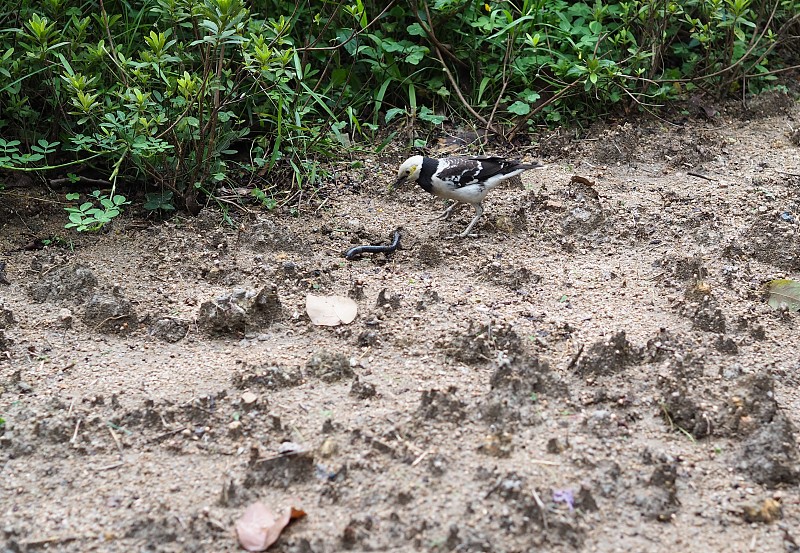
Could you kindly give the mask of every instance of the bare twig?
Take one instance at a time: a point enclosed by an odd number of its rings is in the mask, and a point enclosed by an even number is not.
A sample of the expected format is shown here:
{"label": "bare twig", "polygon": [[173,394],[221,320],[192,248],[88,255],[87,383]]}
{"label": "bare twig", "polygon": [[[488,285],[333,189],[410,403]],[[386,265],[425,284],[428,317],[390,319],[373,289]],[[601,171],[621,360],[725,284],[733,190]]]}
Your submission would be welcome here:
{"label": "bare twig", "polygon": [[755,74],[747,74],[746,77],[749,78],[759,77],[776,74],[784,72],[789,71],[800,69],[800,65],[795,65],[786,67]]}
{"label": "bare twig", "polygon": [[715,179],[699,173],[691,171],[687,172],[687,176],[692,176],[700,178],[706,180],[710,181],[714,181]]}
{"label": "bare twig", "polygon": [[541,516],[544,529],[547,530],[548,528],[548,524],[546,514],[546,508],[543,502],[539,496],[534,486],[531,487],[531,488],[534,499],[536,503],[539,508]]}
{"label": "bare twig", "polygon": [[108,317],[99,323],[94,327],[94,330],[97,330],[108,322],[115,320],[118,320],[123,319],[129,317],[129,315],[120,315],[118,316],[114,316]]}
{"label": "bare twig", "polygon": [[179,433],[183,431],[187,427],[180,427],[180,428],[168,431],[158,435],[148,441],[148,443],[152,443],[160,441],[166,438]]}
{"label": "bare twig", "polygon": [[495,128],[491,126],[487,120],[476,111],[471,106],[464,97],[462,92],[453,75],[447,65],[439,49],[435,47],[434,49],[443,69],[462,104],[476,119],[486,126],[487,129],[497,134],[500,134]]}
{"label": "bare twig", "polygon": [[[487,129],[499,135],[501,134],[482,116],[467,102],[455,78],[446,63],[443,56],[443,51],[451,54],[448,49],[443,46],[438,40],[434,40],[435,36],[432,29],[428,29],[423,27],[433,43],[435,53],[443,69],[463,106],[479,121],[486,126]],[[423,4],[430,23],[430,15],[427,3]]]}
{"label": "bare twig", "polygon": [[506,50],[503,63],[502,76],[502,85],[488,120],[488,125],[491,126],[498,108],[501,102],[509,81],[507,76],[507,72],[511,50],[512,40],[508,36],[506,44]]}
{"label": "bare twig", "polygon": [[575,366],[584,349],[584,344],[580,344],[578,350],[569,363],[566,368],[566,372],[572,370]]}
{"label": "bare twig", "polygon": [[107,426],[108,430],[112,437],[121,456],[123,455],[123,447],[119,439],[119,438],[114,430],[111,426]]}
{"label": "bare twig", "polygon": [[[673,83],[694,83],[714,77],[726,74],[737,67],[744,62],[760,42],[763,37],[766,33],[773,18],[780,0],[776,0],[775,5],[761,33],[744,54],[735,62],[719,70],[712,73],[696,77],[677,79],[662,79],[652,80],[634,76],[622,75],[623,77],[635,79],[644,80],[658,84]],[[800,17],[799,14],[788,21],[792,21]],[[756,62],[760,61],[763,57],[763,54]],[[786,27],[786,24],[783,24],[782,29]]]}
{"label": "bare twig", "polygon": [[114,469],[124,465],[126,463],[123,461],[119,461],[108,465],[101,466],[97,466],[91,465],[92,468],[97,472],[101,472]]}
{"label": "bare twig", "polygon": [[85,177],[78,176],[77,179],[71,179],[67,177],[62,178],[50,179],[49,182],[50,185],[57,185],[69,183],[78,183],[101,186],[110,186],[111,182],[107,180],[103,179],[96,179]]}
{"label": "bare twig", "polygon": [[512,129],[505,139],[510,143],[522,129],[527,122],[532,117],[541,111],[546,107],[559,99],[563,96],[575,86],[581,82],[576,80],[571,83],[550,98],[533,109],[518,122]]}
{"label": "bare twig", "polygon": [[427,19],[427,24],[420,18],[417,4],[414,2],[412,9],[413,9],[415,17],[420,25],[422,27],[429,39],[433,44],[435,49],[441,51],[463,68],[468,68],[468,65],[464,61],[460,59],[448,48],[438,40],[433,29],[433,25],[431,16],[427,2],[424,3],[424,7]]}
{"label": "bare twig", "polygon": [[562,464],[563,463],[553,461],[534,459],[528,459],[527,458],[526,463],[542,465],[549,466],[561,466]]}
{"label": "bare twig", "polygon": [[73,435],[70,441],[71,444],[75,444],[77,440],[78,435],[80,426],[82,421],[83,420],[79,418],[76,423],[76,424]]}
{"label": "bare twig", "polygon": [[93,540],[97,537],[93,535],[80,536],[76,535],[69,535],[65,536],[54,536],[45,538],[29,540],[18,542],[26,548],[36,548],[51,545],[49,544],[65,543],[78,540]]}
{"label": "bare twig", "polygon": [[109,42],[110,51],[109,52],[111,58],[120,70],[121,77],[124,85],[128,88],[128,83],[126,73],[123,67],[118,60],[115,44],[110,29],[109,21],[107,12],[104,6],[103,0],[100,0],[99,4],[103,22]]}
{"label": "bare twig", "polygon": [[380,18],[389,10],[392,8],[396,0],[391,0],[378,15],[368,22],[366,26],[361,29],[356,29],[350,36],[350,37],[341,43],[330,47],[308,47],[296,48],[296,51],[300,52],[311,51],[328,51],[337,50],[354,39],[362,33],[366,31]]}
{"label": "bare twig", "polygon": [[430,452],[430,450],[426,450],[417,457],[411,464],[412,468],[418,465]]}

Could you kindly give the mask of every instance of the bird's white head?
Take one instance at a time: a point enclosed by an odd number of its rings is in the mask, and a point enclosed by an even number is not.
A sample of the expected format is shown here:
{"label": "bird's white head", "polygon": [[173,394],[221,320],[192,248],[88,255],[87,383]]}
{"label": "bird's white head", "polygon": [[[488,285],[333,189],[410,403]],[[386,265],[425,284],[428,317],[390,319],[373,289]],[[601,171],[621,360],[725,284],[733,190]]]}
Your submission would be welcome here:
{"label": "bird's white head", "polygon": [[409,158],[401,164],[397,175],[397,179],[394,186],[398,186],[406,182],[415,182],[419,178],[423,162],[423,157],[420,155],[416,155]]}

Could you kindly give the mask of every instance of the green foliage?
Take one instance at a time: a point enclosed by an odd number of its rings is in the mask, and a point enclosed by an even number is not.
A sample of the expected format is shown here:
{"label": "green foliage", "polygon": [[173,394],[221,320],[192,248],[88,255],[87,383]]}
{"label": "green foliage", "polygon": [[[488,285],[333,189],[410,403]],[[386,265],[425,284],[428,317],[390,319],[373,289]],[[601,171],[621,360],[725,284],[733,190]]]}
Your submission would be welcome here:
{"label": "green foliage", "polygon": [[6,141],[0,137],[0,169],[31,170],[39,170],[43,168],[41,161],[45,160],[47,155],[55,152],[60,143],[56,142],[51,143],[46,140],[41,138],[37,140],[36,144],[30,146],[31,152],[23,153],[19,148],[22,143],[18,140],[12,140]]}
{"label": "green foliage", "polygon": [[148,193],[144,196],[146,200],[143,206],[146,210],[153,211],[159,211],[166,212],[175,210],[173,203],[173,191],[164,191],[159,193]]}
{"label": "green foliage", "polygon": [[274,209],[278,204],[277,200],[267,194],[267,192],[261,189],[256,187],[251,192],[258,202],[270,211]]}
{"label": "green foliage", "polygon": [[[69,216],[69,223],[65,224],[65,228],[74,229],[79,232],[95,232],[101,229],[122,213],[122,206],[131,204],[124,196],[116,194],[112,191],[110,195],[102,194],[100,190],[96,190],[88,196],[87,201],[76,206],[69,206],[65,208]],[[71,193],[66,195],[67,200],[72,201],[80,199],[80,193]]]}
{"label": "green foliage", "polygon": [[[792,37],[797,35],[800,0],[780,0],[775,5],[746,0],[594,0],[583,2],[524,0],[488,2],[467,0],[423,0],[409,3],[362,0],[297,4],[282,0],[246,4],[241,0],[152,0],[102,3],[92,0],[23,1],[0,14],[0,168],[30,171],[90,165],[113,182],[142,183],[163,193],[147,196],[145,208],[165,212],[174,207],[199,210],[198,195],[212,195],[224,181],[243,178],[255,186],[254,197],[270,210],[278,205],[277,197],[315,186],[327,177],[323,161],[342,157],[356,145],[374,140],[385,125],[438,125],[466,116],[510,139],[533,123],[585,120],[624,104],[649,108],[698,89],[721,96],[771,87],[781,60],[776,48],[792,53]],[[118,207],[112,190],[110,209],[97,195],[89,202],[103,214],[70,207],[72,228],[95,229]]]}

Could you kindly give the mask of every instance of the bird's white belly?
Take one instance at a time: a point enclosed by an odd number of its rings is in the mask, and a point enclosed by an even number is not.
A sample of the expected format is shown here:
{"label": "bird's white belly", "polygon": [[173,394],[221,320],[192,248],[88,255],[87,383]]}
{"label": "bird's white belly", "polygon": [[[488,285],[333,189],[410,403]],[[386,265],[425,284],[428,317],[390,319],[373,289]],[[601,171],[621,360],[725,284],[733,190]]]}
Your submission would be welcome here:
{"label": "bird's white belly", "polygon": [[432,192],[436,195],[443,198],[452,199],[460,202],[469,203],[477,203],[482,202],[490,189],[484,184],[480,184],[476,183],[458,188],[454,188],[445,184],[441,185],[434,184]]}

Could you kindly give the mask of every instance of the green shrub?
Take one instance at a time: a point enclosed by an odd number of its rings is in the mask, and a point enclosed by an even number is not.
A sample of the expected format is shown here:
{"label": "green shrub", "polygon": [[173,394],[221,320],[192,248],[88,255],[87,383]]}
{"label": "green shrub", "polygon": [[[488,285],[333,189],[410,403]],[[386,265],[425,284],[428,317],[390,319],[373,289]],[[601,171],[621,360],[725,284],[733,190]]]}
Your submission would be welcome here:
{"label": "green shrub", "polygon": [[[796,56],[800,0],[779,0],[769,4],[747,0],[637,0],[602,2],[433,0],[426,2],[289,3],[283,0],[245,4],[242,0],[153,0],[103,3],[90,0],[25,0],[20,4],[3,3],[0,19],[0,168],[60,171],[72,166],[91,167],[108,177],[109,191],[102,192],[113,204],[119,179],[149,187],[148,209],[166,211],[167,205],[197,212],[219,184],[229,179],[255,184],[253,197],[270,210],[299,190],[315,185],[326,176],[322,160],[345,157],[358,144],[375,139],[386,125],[433,125],[464,117],[511,139],[535,124],[585,120],[615,109],[615,104],[636,105],[648,109],[697,90],[719,96],[755,92],[772,85],[781,58],[775,51]],[[96,223],[74,227],[85,230],[98,228]]]}

